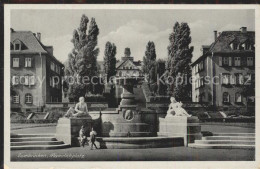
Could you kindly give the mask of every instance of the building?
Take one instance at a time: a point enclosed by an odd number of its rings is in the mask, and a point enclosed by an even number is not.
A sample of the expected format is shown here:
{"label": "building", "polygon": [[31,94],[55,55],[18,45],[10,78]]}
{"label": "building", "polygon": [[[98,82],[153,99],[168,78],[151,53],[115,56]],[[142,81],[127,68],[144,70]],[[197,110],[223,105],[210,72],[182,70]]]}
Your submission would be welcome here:
{"label": "building", "polygon": [[143,76],[142,74],[141,67],[142,62],[140,61],[134,61],[134,59],[131,55],[131,53],[130,48],[125,48],[125,53],[124,51],[125,56],[121,58],[121,61],[117,62],[116,67],[116,75],[117,77],[132,76],[136,77]]}
{"label": "building", "polygon": [[10,60],[11,66],[11,88],[12,90],[11,107],[13,110],[30,111],[41,110],[46,102],[62,102],[62,89],[61,78],[63,74],[63,64],[56,59],[53,55],[53,46],[46,46],[41,43],[41,34],[39,33],[35,34],[30,31],[16,31],[11,28],[11,36],[10,49],[11,56]]}
{"label": "building", "polygon": [[192,102],[204,102],[214,107],[218,107],[223,110],[246,111],[248,111],[243,108],[247,108],[254,104],[254,96],[248,96],[242,95],[244,88],[254,83],[255,67],[255,32],[251,31],[247,31],[247,27],[243,27],[238,31],[224,31],[218,34],[216,30],[214,33],[215,41],[209,46],[202,46],[203,53],[197,60],[192,63],[192,73],[193,77],[192,90]]}

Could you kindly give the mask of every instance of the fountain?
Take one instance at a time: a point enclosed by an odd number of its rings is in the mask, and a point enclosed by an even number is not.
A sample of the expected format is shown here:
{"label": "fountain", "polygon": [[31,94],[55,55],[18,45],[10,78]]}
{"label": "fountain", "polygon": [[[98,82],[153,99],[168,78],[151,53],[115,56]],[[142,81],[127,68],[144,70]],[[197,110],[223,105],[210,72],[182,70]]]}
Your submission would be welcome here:
{"label": "fountain", "polygon": [[[194,140],[189,138],[200,138],[200,127],[198,124],[198,119],[195,117],[182,116],[178,116],[178,112],[183,112],[183,110],[176,108],[176,105],[170,105],[169,107],[174,110],[169,110],[166,117],[162,118],[158,117],[158,114],[155,110],[139,107],[135,98],[134,89],[135,85],[142,81],[143,79],[139,77],[117,77],[116,81],[123,89],[121,96],[121,101],[117,109],[112,111],[106,110],[93,112],[89,112],[93,119],[77,119],[68,120],[60,119],[57,126],[57,136],[63,136],[57,138],[57,139],[73,146],[77,145],[75,142],[81,123],[87,123],[89,129],[94,125],[98,131],[97,143],[98,141],[100,148],[141,148],[164,147],[183,146]],[[58,126],[66,126],[66,133],[64,128]],[[64,133],[69,134],[66,137]],[[173,111],[177,112],[174,115]],[[75,122],[78,120],[79,123]]]}

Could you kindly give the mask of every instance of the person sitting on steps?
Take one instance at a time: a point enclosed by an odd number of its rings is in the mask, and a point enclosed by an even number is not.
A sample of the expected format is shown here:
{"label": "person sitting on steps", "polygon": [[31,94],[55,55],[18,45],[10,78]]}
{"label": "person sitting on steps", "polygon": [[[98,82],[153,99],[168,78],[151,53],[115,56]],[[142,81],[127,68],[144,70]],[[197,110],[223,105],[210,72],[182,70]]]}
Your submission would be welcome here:
{"label": "person sitting on steps", "polygon": [[79,138],[80,146],[84,147],[86,143],[88,145],[87,135],[87,131],[85,126],[83,125],[82,124],[81,129],[79,132]]}

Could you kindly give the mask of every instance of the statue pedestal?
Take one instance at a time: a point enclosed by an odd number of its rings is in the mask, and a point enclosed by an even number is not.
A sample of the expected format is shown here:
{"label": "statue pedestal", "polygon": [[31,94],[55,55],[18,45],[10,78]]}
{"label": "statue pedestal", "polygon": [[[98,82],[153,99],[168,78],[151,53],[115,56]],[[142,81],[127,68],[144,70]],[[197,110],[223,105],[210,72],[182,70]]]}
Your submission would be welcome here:
{"label": "statue pedestal", "polygon": [[72,146],[79,146],[79,143],[77,138],[79,137],[79,132],[81,128],[82,125],[85,125],[87,130],[88,135],[86,136],[89,136],[89,132],[90,133],[93,121],[91,117],[87,117],[83,118],[60,118],[58,121],[58,123],[56,129],[56,134],[55,136],[58,141],[62,141],[66,144],[70,144]]}
{"label": "statue pedestal", "polygon": [[195,138],[196,140],[201,139],[202,136],[201,131],[201,127],[199,123],[199,119],[196,117],[176,116],[169,117],[169,116],[165,118],[159,118],[159,129],[158,136],[180,136],[184,137],[184,145],[187,146],[189,142],[190,143],[194,143]]}

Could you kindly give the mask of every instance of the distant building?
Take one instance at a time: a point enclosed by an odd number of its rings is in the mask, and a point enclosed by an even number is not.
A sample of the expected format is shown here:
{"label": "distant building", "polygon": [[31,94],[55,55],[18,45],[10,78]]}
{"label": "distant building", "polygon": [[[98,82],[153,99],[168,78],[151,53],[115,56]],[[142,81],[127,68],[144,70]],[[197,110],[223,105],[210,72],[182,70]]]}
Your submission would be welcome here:
{"label": "distant building", "polygon": [[[196,61],[192,63],[192,73],[195,82],[192,85],[192,102],[205,102],[210,104],[210,105],[219,107],[225,110],[232,110],[248,111],[242,108],[248,108],[249,105],[254,105],[254,96],[250,96],[244,97],[241,93],[246,85],[250,85],[254,78],[255,74],[255,32],[251,31],[247,31],[247,27],[243,27],[238,31],[224,31],[217,36],[217,31],[214,31],[215,41],[209,46],[202,46],[203,54]],[[204,77],[210,77],[207,79]],[[213,80],[216,83],[212,83]]]}
{"label": "distant building", "polygon": [[142,63],[141,61],[134,61],[134,59],[131,55],[131,53],[130,48],[126,48],[125,51],[125,56],[121,58],[121,62],[120,60],[116,65],[116,75],[117,77],[132,76],[136,77],[143,76],[141,69]]}
{"label": "distant building", "polygon": [[41,43],[41,34],[39,33],[35,34],[30,31],[15,31],[11,28],[11,40],[10,44],[11,52],[11,79],[12,89],[11,108],[14,110],[30,111],[34,111],[41,110],[46,102],[62,102],[62,89],[61,78],[63,74],[63,64],[56,59],[53,55],[53,46],[46,46]]}

